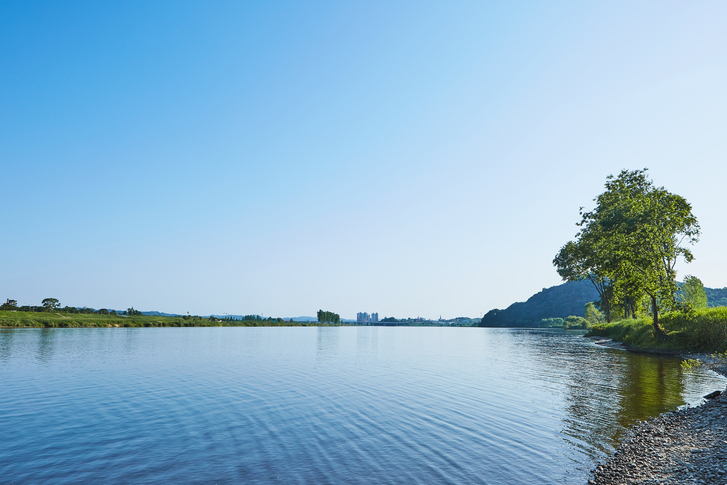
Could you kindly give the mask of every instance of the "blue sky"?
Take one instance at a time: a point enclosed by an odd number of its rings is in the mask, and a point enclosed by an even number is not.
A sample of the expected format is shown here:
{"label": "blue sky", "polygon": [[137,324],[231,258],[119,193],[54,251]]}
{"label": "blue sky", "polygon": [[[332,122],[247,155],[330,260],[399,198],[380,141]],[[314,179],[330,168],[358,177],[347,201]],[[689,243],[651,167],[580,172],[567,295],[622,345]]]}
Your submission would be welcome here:
{"label": "blue sky", "polygon": [[67,305],[198,313],[259,313],[277,316],[313,315],[320,307],[351,319],[359,310],[395,316],[474,316],[511,304],[560,281],[550,262],[558,249],[575,235],[579,206],[591,207],[609,174],[648,166],[654,182],[690,200],[704,232],[693,263],[679,265],[680,276],[695,274],[709,287],[727,287],[725,196],[727,136],[727,3],[716,2],[17,2],[0,4],[0,203],[5,219],[0,241],[4,261],[0,279],[0,296],[33,305],[50,296]]}

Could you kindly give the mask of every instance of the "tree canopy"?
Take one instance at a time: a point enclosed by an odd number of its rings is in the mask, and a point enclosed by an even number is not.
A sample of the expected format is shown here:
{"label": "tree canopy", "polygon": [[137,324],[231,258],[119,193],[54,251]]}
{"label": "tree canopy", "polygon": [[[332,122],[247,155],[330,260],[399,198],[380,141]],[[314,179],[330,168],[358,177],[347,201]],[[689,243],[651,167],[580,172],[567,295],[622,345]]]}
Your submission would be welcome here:
{"label": "tree canopy", "polygon": [[46,298],[41,301],[42,306],[48,310],[54,310],[59,308],[60,307],[60,303],[58,299],[54,298]]}
{"label": "tree canopy", "polygon": [[707,308],[708,304],[707,296],[703,285],[700,279],[694,276],[687,275],[681,288],[682,292],[682,300],[696,309]]}
{"label": "tree canopy", "polygon": [[317,313],[318,322],[340,323],[340,318],[339,314],[327,311],[319,310]]}
{"label": "tree canopy", "polygon": [[605,185],[606,191],[594,199],[597,207],[592,211],[581,211],[580,229],[575,240],[563,245],[553,262],[562,278],[567,281],[590,279],[600,294],[599,304],[610,322],[615,305],[619,305],[625,317],[634,316],[643,297],[648,297],[654,327],[660,335],[665,335],[658,321],[660,308],[673,308],[677,290],[675,265],[680,258],[689,263],[694,257],[687,246],[698,241],[700,230],[696,217],[692,214],[691,206],[683,197],[669,192],[664,187],[656,187],[647,175],[647,169],[628,171],[623,169],[617,177],[609,176]]}

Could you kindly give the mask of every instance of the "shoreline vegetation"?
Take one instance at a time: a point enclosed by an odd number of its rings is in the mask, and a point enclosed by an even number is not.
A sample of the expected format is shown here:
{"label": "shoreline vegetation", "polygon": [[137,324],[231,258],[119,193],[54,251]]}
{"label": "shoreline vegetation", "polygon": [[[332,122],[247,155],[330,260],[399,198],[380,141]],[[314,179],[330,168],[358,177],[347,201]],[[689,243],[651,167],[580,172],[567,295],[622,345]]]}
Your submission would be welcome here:
{"label": "shoreline vegetation", "polygon": [[[610,338],[632,351],[671,354],[682,354],[684,371],[711,358],[724,362],[710,364],[712,369],[725,375],[727,352],[727,308],[708,308],[708,297],[699,278],[687,276],[681,286],[676,280],[678,261],[690,262],[695,258],[690,246],[698,242],[701,229],[690,204],[682,197],[654,184],[644,170],[622,170],[617,177],[607,176],[605,191],[594,199],[596,206],[592,211],[580,209],[579,230],[572,241],[567,242],[555,256],[553,263],[562,279],[569,282],[590,281],[598,294],[597,307],[605,318],[605,323],[595,323],[585,336]],[[727,414],[726,392],[716,391],[705,396],[710,402],[705,405],[666,413],[635,426],[616,452],[594,470],[588,483],[601,485],[632,484],[673,484],[692,483],[727,484],[727,430],[724,425]],[[698,356],[683,355],[696,352],[702,354]]]}
{"label": "shoreline vegetation", "polygon": [[718,353],[727,351],[727,307],[698,309],[688,313],[680,312],[674,312],[662,315],[660,319],[660,323],[666,334],[666,339],[656,332],[649,317],[623,319],[615,322],[594,325],[587,333],[586,337],[605,337],[621,343],[629,350],[650,352],[679,354],[699,352],[704,353]]}
{"label": "shoreline vegetation", "polygon": [[338,324],[322,322],[301,322],[279,318],[264,318],[254,315],[239,319],[193,316],[160,316],[136,314],[126,315],[115,314],[47,312],[0,310],[0,328],[97,328],[120,327],[247,327],[270,326],[334,326]]}
{"label": "shoreline vegetation", "polygon": [[[354,322],[342,322],[336,313],[319,311],[319,321],[299,321],[289,318],[262,317],[258,315],[246,315],[242,317],[233,317],[178,315],[146,315],[132,308],[124,312],[72,308],[71,312],[64,309],[52,310],[35,307],[30,311],[20,306],[17,310],[0,309],[0,329],[25,328],[87,328],[142,327],[263,327],[276,326],[280,327],[331,326],[352,326],[361,325]],[[400,319],[388,318],[374,324],[368,323],[362,325],[369,326],[429,326],[472,327],[475,320],[463,317],[447,321],[434,321],[422,319]]]}

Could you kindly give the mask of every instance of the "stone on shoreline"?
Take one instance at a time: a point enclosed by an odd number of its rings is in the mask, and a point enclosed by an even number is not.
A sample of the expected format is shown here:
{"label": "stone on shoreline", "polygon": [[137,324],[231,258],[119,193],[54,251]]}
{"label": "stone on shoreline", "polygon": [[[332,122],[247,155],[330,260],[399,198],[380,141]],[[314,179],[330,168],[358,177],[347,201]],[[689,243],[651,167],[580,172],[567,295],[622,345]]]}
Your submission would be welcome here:
{"label": "stone on shoreline", "polygon": [[[701,406],[669,412],[645,422],[641,422],[634,426],[615,453],[593,470],[588,485],[667,485],[686,484],[727,485],[727,392],[716,391],[704,397],[710,400]],[[714,369],[724,374],[724,369]]]}

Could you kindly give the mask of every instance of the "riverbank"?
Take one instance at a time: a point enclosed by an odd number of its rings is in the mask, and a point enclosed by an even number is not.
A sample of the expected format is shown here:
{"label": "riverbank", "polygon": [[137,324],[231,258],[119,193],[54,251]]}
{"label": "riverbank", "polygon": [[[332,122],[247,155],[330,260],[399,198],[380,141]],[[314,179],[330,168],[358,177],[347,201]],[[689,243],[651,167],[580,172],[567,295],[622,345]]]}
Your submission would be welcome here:
{"label": "riverbank", "polygon": [[[712,393],[705,404],[666,413],[634,426],[614,454],[594,469],[592,479],[588,480],[589,485],[663,485],[692,484],[727,485],[727,393],[723,391],[716,398]],[[727,376],[727,364],[720,360],[703,355],[684,355],[684,357],[693,359],[698,358],[704,362],[703,366]]]}
{"label": "riverbank", "polygon": [[136,315],[131,316],[93,313],[88,314],[78,313],[43,312],[0,311],[0,328],[89,328],[122,327],[241,327],[279,326],[329,326],[334,324],[315,322],[306,322],[286,321],[280,318],[275,319],[271,318],[254,320],[224,320],[215,318],[195,316],[180,316],[170,317],[166,316]]}
{"label": "riverbank", "polygon": [[649,317],[638,319],[626,319],[606,324],[594,325],[586,336],[596,336],[610,338],[615,341],[623,343],[627,348],[639,351],[652,351],[658,353],[676,353],[701,352],[706,353],[723,352],[727,351],[727,307],[701,309],[687,315],[677,312],[666,314],[660,318],[660,323],[668,336],[665,340],[656,334]]}

